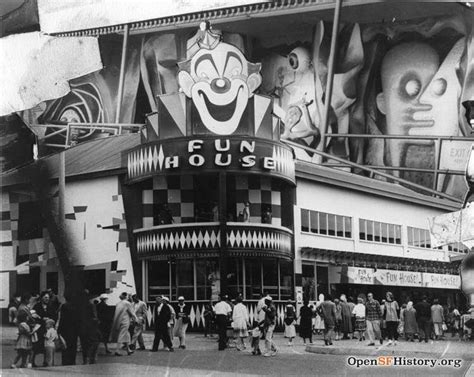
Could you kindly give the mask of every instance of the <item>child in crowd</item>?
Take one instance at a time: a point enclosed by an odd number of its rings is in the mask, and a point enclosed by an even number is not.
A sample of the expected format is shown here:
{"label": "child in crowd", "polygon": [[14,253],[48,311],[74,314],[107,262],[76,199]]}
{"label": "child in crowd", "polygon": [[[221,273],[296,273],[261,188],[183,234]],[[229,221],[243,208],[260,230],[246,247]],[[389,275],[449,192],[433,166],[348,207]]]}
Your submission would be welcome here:
{"label": "child in crowd", "polygon": [[58,336],[57,332],[55,328],[55,321],[49,318],[46,322],[46,332],[44,336],[44,349],[45,347],[44,362],[45,366],[54,366],[55,341],[57,340]]}
{"label": "child in crowd", "polygon": [[252,355],[261,355],[261,351],[259,346],[260,338],[262,334],[263,322],[262,320],[262,323],[258,323],[256,320],[253,325],[253,329],[251,330],[252,340],[251,346],[252,348]]}
{"label": "child in crowd", "polygon": [[27,316],[25,312],[20,312],[17,317],[18,329],[18,336],[15,348],[17,352],[17,354],[10,368],[17,368],[17,363],[21,358],[21,368],[31,368],[32,366],[29,358],[31,353],[32,347],[32,331],[30,327],[27,323]]}

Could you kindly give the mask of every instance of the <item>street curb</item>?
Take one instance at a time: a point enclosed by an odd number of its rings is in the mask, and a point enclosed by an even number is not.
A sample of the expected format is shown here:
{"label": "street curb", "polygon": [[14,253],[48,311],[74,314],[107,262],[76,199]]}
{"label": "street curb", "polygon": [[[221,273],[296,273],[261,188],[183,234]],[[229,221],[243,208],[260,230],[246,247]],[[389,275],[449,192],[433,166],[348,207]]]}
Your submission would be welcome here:
{"label": "street curb", "polygon": [[443,356],[443,358],[460,358],[464,360],[474,360],[474,353],[464,353],[462,354],[449,352],[442,355],[442,353],[438,352],[416,351],[408,351],[395,348],[378,347],[370,349],[366,348],[354,348],[327,346],[308,345],[305,349],[306,352],[320,354],[336,355],[359,356],[401,356],[426,358],[431,357],[439,358]]}

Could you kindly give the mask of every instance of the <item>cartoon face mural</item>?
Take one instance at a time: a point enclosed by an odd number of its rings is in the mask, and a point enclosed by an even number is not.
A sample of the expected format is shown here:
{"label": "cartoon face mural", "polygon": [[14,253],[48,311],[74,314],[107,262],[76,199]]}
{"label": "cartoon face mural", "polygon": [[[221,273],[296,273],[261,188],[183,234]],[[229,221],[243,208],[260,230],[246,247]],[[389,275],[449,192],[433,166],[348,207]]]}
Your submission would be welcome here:
{"label": "cartoon face mural", "polygon": [[[400,44],[388,52],[383,61],[381,73],[383,92],[377,96],[377,107],[387,117],[387,134],[420,135],[439,135],[443,136],[459,134],[458,117],[458,101],[461,87],[456,76],[456,67],[462,54],[464,37],[456,43],[440,67],[438,53],[426,43],[414,42]],[[392,166],[401,166],[406,141],[400,140],[389,140],[390,156],[389,161]],[[423,141],[416,141],[416,144],[423,144]]]}
{"label": "cartoon face mural", "polygon": [[189,60],[179,64],[180,70],[178,77],[179,85],[187,97],[191,98],[198,112],[205,127],[213,133],[220,135],[230,135],[237,129],[249,99],[261,83],[260,69],[261,65],[248,62],[241,51],[234,46],[220,41],[212,50],[201,45],[201,49]]}

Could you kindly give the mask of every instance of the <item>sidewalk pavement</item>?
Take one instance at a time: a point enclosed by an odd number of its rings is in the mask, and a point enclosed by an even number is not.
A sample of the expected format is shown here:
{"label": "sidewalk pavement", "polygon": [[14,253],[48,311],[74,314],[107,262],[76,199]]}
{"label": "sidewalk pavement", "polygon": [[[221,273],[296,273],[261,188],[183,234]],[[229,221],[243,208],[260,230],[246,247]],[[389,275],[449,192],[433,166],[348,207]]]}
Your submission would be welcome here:
{"label": "sidewalk pavement", "polygon": [[314,344],[306,346],[305,351],[321,354],[357,356],[398,356],[421,357],[450,358],[460,358],[466,360],[474,360],[474,343],[471,341],[460,341],[458,337],[452,337],[449,335],[443,340],[435,341],[431,340],[427,343],[418,341],[410,342],[403,340],[399,340],[396,345],[392,344],[390,346],[386,340],[382,345],[377,341],[375,346],[368,346],[368,341],[348,340],[333,341],[333,346],[325,346],[321,337],[318,337]]}
{"label": "sidewalk pavement", "polygon": [[[461,358],[465,360],[474,360],[474,345],[472,341],[461,341],[456,337],[452,338],[448,336],[446,340],[432,341],[428,343],[410,342],[400,340],[397,345],[389,346],[386,340],[383,345],[367,346],[367,341],[360,342],[356,340],[344,340],[334,341],[334,346],[324,346],[322,335],[314,335],[312,344],[304,344],[301,338],[297,336],[293,341],[293,346],[288,346],[288,339],[284,338],[282,333],[276,333],[273,340],[280,354],[297,354],[302,355],[310,353],[333,355],[339,355],[356,356],[360,355],[371,356],[381,355],[386,356],[409,356],[445,358]],[[17,328],[12,326],[0,326],[2,354],[3,358],[2,367],[7,368],[14,354],[14,347],[17,336]],[[217,350],[217,334],[207,338],[201,333],[187,333],[186,349],[194,351],[212,351]],[[153,342],[154,334],[150,330],[144,333],[145,346],[149,350]],[[103,343],[99,348],[99,357],[104,354]],[[265,345],[263,339],[259,344],[263,352]],[[179,345],[177,337],[174,341],[175,348]],[[249,338],[245,343],[249,352]],[[235,348],[235,344],[231,342],[229,348]],[[112,350],[114,345],[110,344],[109,348]],[[78,361],[82,356],[78,355]]]}

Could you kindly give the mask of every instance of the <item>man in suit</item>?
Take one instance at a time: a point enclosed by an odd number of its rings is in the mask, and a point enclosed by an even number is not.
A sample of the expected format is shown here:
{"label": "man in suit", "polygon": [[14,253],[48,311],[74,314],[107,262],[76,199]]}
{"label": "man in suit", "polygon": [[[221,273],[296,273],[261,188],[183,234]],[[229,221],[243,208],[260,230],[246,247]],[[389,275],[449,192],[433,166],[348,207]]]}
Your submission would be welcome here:
{"label": "man in suit", "polygon": [[155,336],[151,352],[157,352],[158,350],[160,340],[162,340],[164,344],[169,350],[170,352],[174,351],[172,343],[170,338],[169,331],[170,322],[171,316],[171,311],[168,305],[164,301],[162,296],[158,296],[156,299],[156,305],[154,310],[155,326]]}

